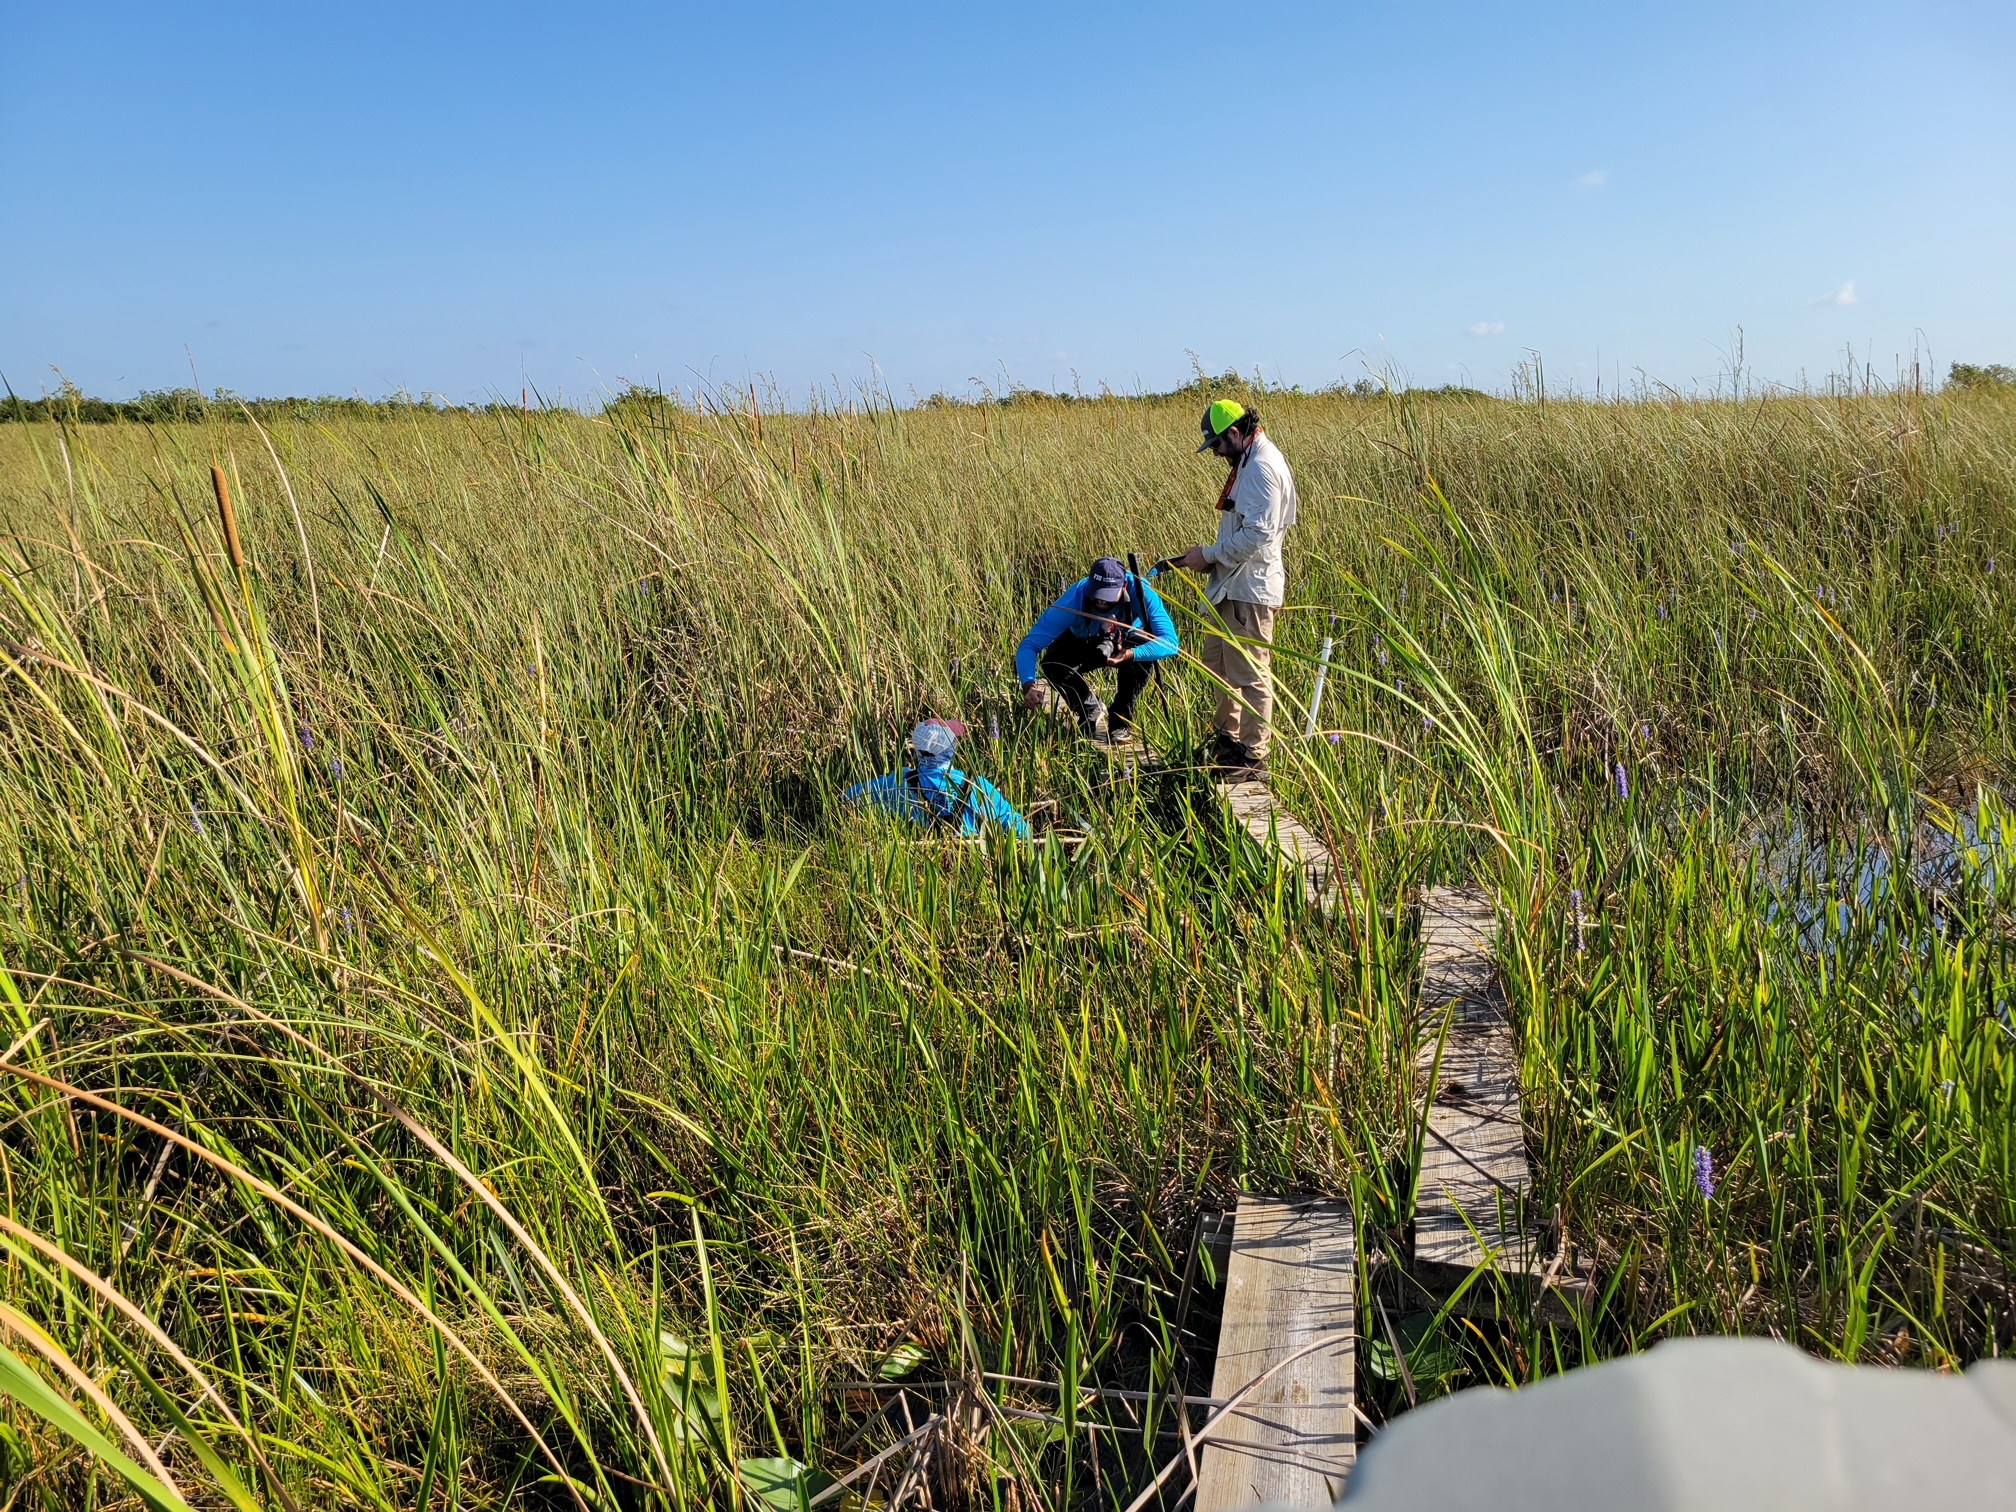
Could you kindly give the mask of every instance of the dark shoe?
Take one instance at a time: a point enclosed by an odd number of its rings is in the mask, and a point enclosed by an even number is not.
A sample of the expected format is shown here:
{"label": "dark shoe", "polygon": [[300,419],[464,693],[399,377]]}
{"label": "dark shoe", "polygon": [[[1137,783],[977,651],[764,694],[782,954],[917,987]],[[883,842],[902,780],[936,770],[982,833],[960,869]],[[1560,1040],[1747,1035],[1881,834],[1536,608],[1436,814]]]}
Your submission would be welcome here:
{"label": "dark shoe", "polygon": [[1235,740],[1227,740],[1221,737],[1212,748],[1212,770],[1225,777],[1232,772],[1243,772],[1252,765],[1252,752]]}
{"label": "dark shoe", "polygon": [[1227,742],[1213,762],[1221,782],[1265,781],[1266,776],[1265,758],[1253,752],[1250,748],[1235,742]]}

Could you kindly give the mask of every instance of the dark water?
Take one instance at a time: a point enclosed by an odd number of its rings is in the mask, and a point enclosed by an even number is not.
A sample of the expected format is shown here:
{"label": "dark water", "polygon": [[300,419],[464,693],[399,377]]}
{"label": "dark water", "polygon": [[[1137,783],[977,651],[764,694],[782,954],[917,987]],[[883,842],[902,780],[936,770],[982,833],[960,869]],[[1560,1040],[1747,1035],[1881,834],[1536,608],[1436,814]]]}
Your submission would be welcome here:
{"label": "dark water", "polygon": [[[1746,839],[1757,860],[1757,881],[1767,918],[1795,929],[1799,954],[1834,963],[1851,950],[1895,939],[1905,954],[1922,958],[1947,945],[1951,934],[1996,905],[2006,886],[2016,886],[2016,814],[1992,796],[1919,825],[1913,831],[1908,877],[1901,872],[1894,845],[1871,837],[1870,827],[1848,834],[1820,831],[1789,813],[1753,826]],[[2010,1001],[2000,998],[1989,1005],[2007,1033],[2016,1038],[2016,1022]]]}

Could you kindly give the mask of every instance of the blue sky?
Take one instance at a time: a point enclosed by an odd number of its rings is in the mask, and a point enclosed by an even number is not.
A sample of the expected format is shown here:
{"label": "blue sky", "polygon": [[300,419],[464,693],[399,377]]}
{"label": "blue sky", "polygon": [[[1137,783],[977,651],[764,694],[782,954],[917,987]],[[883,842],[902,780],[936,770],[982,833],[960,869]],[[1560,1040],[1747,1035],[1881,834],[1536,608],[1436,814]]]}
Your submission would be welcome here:
{"label": "blue sky", "polygon": [[430,392],[464,401],[534,386],[577,399],[632,379],[681,386],[770,380],[792,396],[873,379],[901,397],[986,384],[1152,390],[1230,366],[1312,386],[1376,371],[1498,388],[1533,350],[1553,383],[1713,385],[1742,336],[1749,369],[1766,380],[1819,381],[1854,356],[1886,377],[1912,359],[2016,362],[2016,7],[2004,3],[1558,5],[660,6],[154,4],[10,7],[0,59],[0,372],[24,394],[70,379],[113,397],[191,381],[251,394]]}

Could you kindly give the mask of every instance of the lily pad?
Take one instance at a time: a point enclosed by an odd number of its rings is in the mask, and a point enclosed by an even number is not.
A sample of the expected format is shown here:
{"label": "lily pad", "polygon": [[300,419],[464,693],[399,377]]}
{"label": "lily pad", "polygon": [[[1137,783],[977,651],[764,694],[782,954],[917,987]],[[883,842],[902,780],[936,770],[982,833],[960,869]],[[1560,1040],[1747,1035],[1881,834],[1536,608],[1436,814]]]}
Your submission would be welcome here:
{"label": "lily pad", "polygon": [[[1438,1388],[1463,1369],[1462,1353],[1456,1341],[1435,1327],[1435,1314],[1415,1313],[1402,1318],[1393,1326],[1417,1390],[1425,1392]],[[1367,1349],[1367,1364],[1374,1376],[1387,1381],[1402,1380],[1401,1364],[1383,1327],[1376,1327]]]}
{"label": "lily pad", "polygon": [[788,1457],[744,1458],[738,1462],[738,1472],[745,1489],[761,1503],[780,1512],[796,1512],[807,1504],[811,1497],[834,1484],[833,1478],[825,1473]]}
{"label": "lily pad", "polygon": [[914,1343],[905,1343],[897,1347],[880,1365],[877,1373],[880,1379],[887,1381],[901,1380],[913,1374],[926,1357],[925,1349]]}

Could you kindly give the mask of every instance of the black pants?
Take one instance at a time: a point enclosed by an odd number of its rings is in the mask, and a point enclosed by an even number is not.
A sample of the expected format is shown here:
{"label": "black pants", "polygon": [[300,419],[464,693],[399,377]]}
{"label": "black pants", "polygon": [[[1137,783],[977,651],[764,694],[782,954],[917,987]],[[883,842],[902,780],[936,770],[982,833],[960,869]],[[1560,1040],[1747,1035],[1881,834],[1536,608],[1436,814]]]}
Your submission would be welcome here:
{"label": "black pants", "polygon": [[[1083,674],[1108,668],[1098,644],[1080,637],[1064,634],[1044,652],[1040,664],[1043,675],[1062,696],[1075,716],[1084,721],[1092,692]],[[1129,661],[1117,667],[1118,687],[1108,712],[1109,729],[1129,726],[1136,699],[1154,676],[1155,664]]]}

